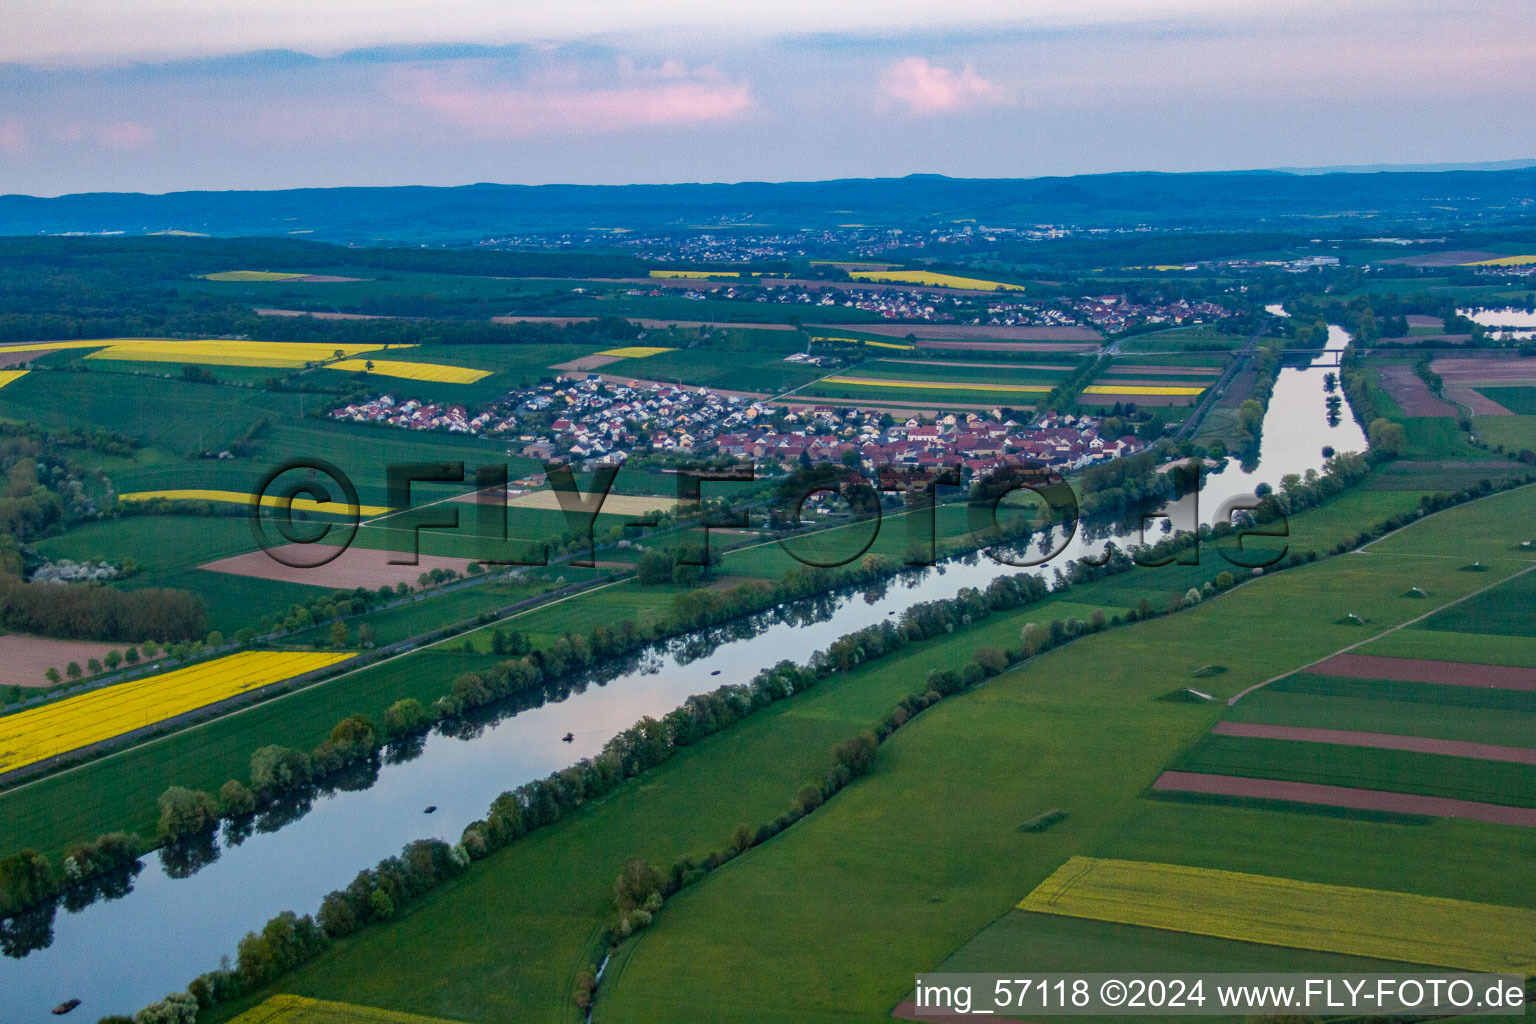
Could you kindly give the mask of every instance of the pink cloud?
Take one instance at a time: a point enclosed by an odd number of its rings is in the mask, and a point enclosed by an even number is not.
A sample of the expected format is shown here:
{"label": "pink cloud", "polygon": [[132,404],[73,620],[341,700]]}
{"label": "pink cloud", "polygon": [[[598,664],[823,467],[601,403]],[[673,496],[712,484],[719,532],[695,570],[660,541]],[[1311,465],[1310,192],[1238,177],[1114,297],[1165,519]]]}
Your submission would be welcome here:
{"label": "pink cloud", "polygon": [[939,113],[978,104],[1003,102],[1007,98],[1003,89],[978,75],[972,65],[966,64],[960,72],[930,64],[925,58],[911,57],[896,62],[887,68],[881,79],[882,90],[887,99],[903,104],[914,114]]}
{"label": "pink cloud", "polygon": [[21,156],[29,151],[29,141],[25,130],[19,122],[13,121],[0,122],[0,150],[11,156]]}
{"label": "pink cloud", "polygon": [[154,130],[132,121],[105,123],[98,127],[96,133],[96,140],[103,147],[115,150],[133,150],[146,148],[155,138]]}
{"label": "pink cloud", "polygon": [[738,116],[753,105],[749,85],[730,81],[711,68],[689,70],[677,61],[669,61],[653,69],[640,69],[621,63],[618,83],[592,86],[565,72],[516,83],[476,78],[457,69],[419,68],[396,74],[392,87],[397,100],[434,113],[447,123],[485,138],[518,137],[545,134],[607,133],[631,129],[724,120]]}

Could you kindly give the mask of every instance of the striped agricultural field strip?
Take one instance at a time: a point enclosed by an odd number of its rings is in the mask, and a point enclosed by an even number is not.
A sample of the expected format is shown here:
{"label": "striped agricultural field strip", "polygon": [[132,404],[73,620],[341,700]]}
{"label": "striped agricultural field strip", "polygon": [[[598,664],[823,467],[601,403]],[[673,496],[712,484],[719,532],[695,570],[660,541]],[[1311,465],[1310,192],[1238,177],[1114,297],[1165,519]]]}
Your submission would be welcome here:
{"label": "striped agricultural field strip", "polygon": [[253,689],[335,664],[355,656],[351,653],[254,651],[235,654],[197,665],[110,686],[30,710],[0,717],[0,773],[109,739],[203,707]]}
{"label": "striped agricultural field strip", "polygon": [[1536,255],[1516,255],[1478,261],[1461,265],[1468,266],[1522,266],[1536,264]]}
{"label": "striped agricultural field strip", "polygon": [[1206,388],[1202,386],[1187,386],[1098,384],[1085,387],[1082,393],[1091,395],[1156,396],[1192,396],[1201,394]]}
{"label": "striped agricultural field strip", "polygon": [[[100,343],[108,347],[85,357],[91,359],[283,368],[299,367],[311,362],[320,363],[336,359],[338,351],[344,358],[378,350],[378,345],[280,342],[222,340],[111,339]],[[413,345],[400,345],[395,348],[409,348]]]}
{"label": "striped agricultural field strip", "polygon": [[861,271],[849,271],[854,280],[882,283],[901,283],[978,290],[990,290],[1025,291],[1025,286],[982,279],[923,271],[899,270]]}
{"label": "striped agricultural field strip", "polygon": [[1536,766],[1536,748],[1502,745],[1419,736],[1313,727],[1287,726],[1253,722],[1220,721],[1211,730],[1217,735],[1375,748],[1450,756],[1480,760],[1504,761]]}
{"label": "striped agricultural field strip", "polygon": [[947,390],[1028,393],[1049,393],[1052,385],[1036,384],[1003,385],[978,382],[957,382],[883,379],[860,377],[830,376],[822,379],[819,383],[925,390]]}
{"label": "striped agricultural field strip", "polygon": [[643,358],[675,350],[667,347],[637,346],[628,346],[610,349],[595,353],[598,355],[619,358]]}
{"label": "striped agricultural field strip", "polygon": [[650,270],[648,275],[652,278],[663,279],[706,279],[712,277],[726,277],[735,278],[741,276],[739,271],[726,271],[702,269],[698,270]]}
{"label": "striped agricultural field strip", "polygon": [[1536,910],[1395,892],[1312,883],[1276,877],[1175,865],[1074,856],[1017,905],[1023,910],[1169,930],[1258,943],[1476,971],[1527,973],[1536,965]]}
{"label": "striped agricultural field strip", "polygon": [[[118,496],[120,501],[134,502],[161,499],[172,501],[203,501],[246,504],[251,503],[252,495],[241,492],[209,489],[168,489],[125,493]],[[291,501],[291,506],[294,510],[330,514],[376,516],[390,512],[389,507],[365,505],[353,506],[344,502],[318,502],[312,498],[294,497]],[[263,495],[260,502],[264,507],[281,508],[287,504],[279,495]]]}
{"label": "striped agricultural field strip", "polygon": [[839,336],[832,336],[812,335],[810,341],[815,342],[825,342],[860,345],[906,351],[915,350],[916,345],[893,342],[886,342]]}
{"label": "striped agricultural field strip", "polygon": [[359,1005],[321,1000],[288,994],[277,994],[235,1018],[230,1024],[458,1024],[442,1019]]}
{"label": "striped agricultural field strip", "polygon": [[490,376],[493,371],[481,370],[436,363],[350,358],[328,364],[331,369],[347,371],[363,371],[372,374],[404,379],[433,382],[469,384]]}
{"label": "striped agricultural field strip", "polygon": [[3,388],[28,373],[30,371],[24,370],[0,370],[0,388]]}
{"label": "striped agricultural field strip", "polygon": [[[190,340],[143,338],[105,338],[88,340],[40,342],[0,346],[0,352],[49,352],[72,349],[95,348],[103,350],[85,357],[94,359],[289,368],[335,359],[339,350],[344,357],[379,350],[377,345],[273,342],[210,339]],[[416,347],[406,344],[393,346],[398,349]]]}
{"label": "striped agricultural field strip", "polygon": [[276,282],[297,280],[311,275],[303,273],[244,270],[235,270],[201,275],[202,279],[218,282]]}

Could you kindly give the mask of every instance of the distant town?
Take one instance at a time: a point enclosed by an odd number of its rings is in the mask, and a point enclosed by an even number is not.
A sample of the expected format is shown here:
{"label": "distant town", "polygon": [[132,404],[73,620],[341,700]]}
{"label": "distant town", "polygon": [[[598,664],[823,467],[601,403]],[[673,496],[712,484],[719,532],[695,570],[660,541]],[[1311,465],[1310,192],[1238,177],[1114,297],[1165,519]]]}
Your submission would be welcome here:
{"label": "distant town", "polygon": [[398,399],[387,394],[332,410],[334,420],[507,439],[509,453],[544,461],[566,454],[585,466],[621,465],[637,454],[719,454],[788,465],[834,463],[870,471],[886,467],[957,468],[979,474],[1010,464],[1036,463],[1067,472],[1140,451],[1146,446],[1130,435],[1105,436],[1103,416],[1047,414],[1036,419],[999,408],[983,413],[951,413],[928,419],[823,402],[775,404],[709,389],[642,382],[618,384],[591,373],[583,377],[563,375],[552,382],[509,392],[485,411],[472,415],[464,406]]}

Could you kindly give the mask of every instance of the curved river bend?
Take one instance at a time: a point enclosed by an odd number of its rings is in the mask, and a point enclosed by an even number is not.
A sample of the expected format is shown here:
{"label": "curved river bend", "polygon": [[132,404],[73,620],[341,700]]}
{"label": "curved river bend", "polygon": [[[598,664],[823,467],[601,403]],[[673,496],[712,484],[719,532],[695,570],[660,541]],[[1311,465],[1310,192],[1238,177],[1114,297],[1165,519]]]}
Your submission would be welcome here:
{"label": "curved river bend", "polygon": [[[127,1014],[174,991],[233,954],[240,938],[284,909],[313,913],[326,893],[347,884],[357,871],[399,851],[410,840],[433,837],[456,842],[464,826],[483,815],[496,795],[600,752],[609,737],[647,715],[660,717],[690,695],[750,678],[759,670],[786,658],[801,661],[846,633],[894,616],[915,603],[954,596],[963,587],[983,588],[1000,575],[1019,571],[982,557],[917,571],[873,592],[804,602],[820,610],[819,621],[780,621],[757,631],[721,627],[702,642],[682,638],[647,652],[637,667],[599,684],[484,725],[459,738],[432,732],[415,759],[381,765],[372,786],[317,797],[308,812],[274,831],[254,833],[236,846],[225,842],[216,859],[188,877],[171,878],[160,853],[149,854],[126,896],[55,914],[51,944],[18,958],[0,958],[0,1020],[5,1024],[51,1021],[50,1008],[69,998],[82,999],[81,1015]],[[1206,480],[1199,505],[1207,521],[1224,499],[1252,492],[1261,481],[1277,487],[1284,475],[1322,468],[1324,444],[1341,451],[1364,450],[1365,441],[1346,406],[1337,425],[1327,424],[1323,378],[1335,359],[1325,354],[1313,366],[1281,369],[1263,428],[1263,453],[1257,466],[1247,473],[1234,463]],[[1086,539],[1080,531],[1053,562],[1099,553],[1110,539],[1124,547],[1140,541],[1134,534]],[[1348,342],[1343,330],[1330,328],[1328,348],[1335,352]]]}

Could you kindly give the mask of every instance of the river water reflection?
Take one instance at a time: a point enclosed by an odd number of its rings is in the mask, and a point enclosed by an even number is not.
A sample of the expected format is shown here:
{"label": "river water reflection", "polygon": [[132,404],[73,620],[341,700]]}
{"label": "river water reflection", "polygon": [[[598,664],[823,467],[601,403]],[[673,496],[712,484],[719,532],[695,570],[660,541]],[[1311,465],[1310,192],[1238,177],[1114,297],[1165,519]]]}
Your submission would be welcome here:
{"label": "river water reflection", "polygon": [[[0,1022],[43,1022],[64,999],[80,998],[82,1015],[127,1014],[181,987],[234,951],[239,938],[283,909],[314,912],[325,894],[412,840],[433,837],[455,842],[465,825],[484,815],[496,795],[599,752],[608,739],[645,715],[660,717],[692,694],[751,678],[758,670],[787,658],[802,661],[840,636],[897,614],[915,603],[954,596],[962,587],[984,587],[999,575],[1019,571],[982,556],[913,571],[874,591],[814,599],[699,636],[658,645],[606,677],[556,690],[537,706],[509,706],[447,734],[432,732],[409,760],[384,763],[343,787],[266,821],[270,828],[175,859],[157,852],[146,857],[135,878],[120,880],[127,894],[82,906],[11,923],[0,937],[9,947],[0,962]],[[1321,469],[1324,445],[1342,452],[1364,450],[1364,437],[1346,408],[1330,424],[1323,381],[1337,357],[1324,353],[1311,366],[1282,368],[1263,427],[1262,455],[1247,471],[1234,462],[1207,477],[1199,499],[1201,520],[1210,521],[1222,500],[1251,493],[1261,481],[1277,488],[1283,475]],[[1124,548],[1141,540],[1135,531],[1087,536],[1080,530],[1054,562],[1099,553],[1110,539]],[[1348,341],[1342,330],[1330,327],[1328,349],[1334,353]],[[39,945],[44,937],[52,941],[17,958],[18,946]],[[1170,513],[1186,526],[1187,510]]]}

